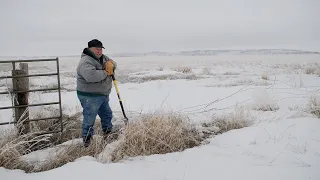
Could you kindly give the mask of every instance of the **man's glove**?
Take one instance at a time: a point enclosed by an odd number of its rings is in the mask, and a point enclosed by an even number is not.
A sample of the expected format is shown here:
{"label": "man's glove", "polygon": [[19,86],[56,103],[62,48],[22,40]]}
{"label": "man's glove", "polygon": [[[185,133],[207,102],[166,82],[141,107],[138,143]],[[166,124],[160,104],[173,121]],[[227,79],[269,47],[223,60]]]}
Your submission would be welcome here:
{"label": "man's glove", "polygon": [[115,70],[114,63],[112,60],[108,60],[104,65],[105,65],[105,69],[106,73],[108,76],[114,74],[114,68]]}

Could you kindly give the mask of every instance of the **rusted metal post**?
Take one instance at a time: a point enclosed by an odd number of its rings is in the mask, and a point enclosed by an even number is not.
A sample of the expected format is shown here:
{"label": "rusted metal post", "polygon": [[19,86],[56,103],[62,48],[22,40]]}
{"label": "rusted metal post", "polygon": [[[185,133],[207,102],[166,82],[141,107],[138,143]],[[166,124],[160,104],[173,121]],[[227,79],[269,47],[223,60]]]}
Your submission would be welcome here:
{"label": "rusted metal post", "polygon": [[[29,90],[29,78],[27,77],[23,77],[19,78],[14,78],[12,79],[13,83],[13,92],[15,95],[14,105],[16,106],[21,105],[28,105],[28,99],[29,93],[27,92],[21,92],[15,93],[15,91],[25,91]],[[19,108],[15,108],[15,119],[17,123],[16,124],[20,133],[25,134],[29,132],[30,132],[30,127],[29,122],[24,122],[29,119],[29,112],[28,107],[17,107]],[[20,63],[19,68],[20,66],[19,70],[15,69],[11,71],[13,76],[22,75],[28,75],[28,64],[26,63]]]}

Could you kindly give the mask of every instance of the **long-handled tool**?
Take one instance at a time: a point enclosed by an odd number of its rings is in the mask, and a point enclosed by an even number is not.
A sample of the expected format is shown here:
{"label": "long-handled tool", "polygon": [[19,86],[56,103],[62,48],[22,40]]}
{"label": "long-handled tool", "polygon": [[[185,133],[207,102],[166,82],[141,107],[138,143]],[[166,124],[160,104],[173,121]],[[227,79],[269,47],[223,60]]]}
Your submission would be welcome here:
{"label": "long-handled tool", "polygon": [[126,126],[127,125],[129,121],[125,113],[123,106],[122,101],[120,97],[119,91],[116,83],[116,80],[113,73],[111,76],[116,90],[118,98],[122,111],[123,114],[125,119],[124,121]]}

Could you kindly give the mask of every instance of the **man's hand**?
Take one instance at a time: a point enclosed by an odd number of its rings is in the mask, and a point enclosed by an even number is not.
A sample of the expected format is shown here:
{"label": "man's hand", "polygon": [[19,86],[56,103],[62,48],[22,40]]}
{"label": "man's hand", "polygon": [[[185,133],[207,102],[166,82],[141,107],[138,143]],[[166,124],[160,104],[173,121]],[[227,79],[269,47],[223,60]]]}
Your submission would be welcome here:
{"label": "man's hand", "polygon": [[114,64],[112,60],[108,60],[104,65],[105,65],[105,69],[106,73],[108,76],[114,74]]}

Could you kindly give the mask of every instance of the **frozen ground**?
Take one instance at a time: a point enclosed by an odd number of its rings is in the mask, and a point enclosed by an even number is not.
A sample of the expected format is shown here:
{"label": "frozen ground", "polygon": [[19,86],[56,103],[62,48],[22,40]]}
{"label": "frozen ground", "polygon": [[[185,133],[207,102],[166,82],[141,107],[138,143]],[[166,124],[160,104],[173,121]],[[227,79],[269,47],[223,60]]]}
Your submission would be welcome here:
{"label": "frozen ground", "polygon": [[[218,56],[170,56],[124,57],[114,58],[118,63],[118,68],[116,76],[123,103],[130,120],[134,121],[137,115],[160,110],[167,112],[178,112],[189,116],[193,122],[199,123],[211,120],[213,116],[218,116],[234,111],[236,105],[243,106],[255,123],[249,127],[232,131],[210,138],[209,144],[175,153],[132,158],[118,163],[101,163],[92,158],[84,157],[59,168],[47,172],[28,174],[18,170],[8,170],[0,168],[0,180],[13,179],[65,179],[74,178],[79,180],[104,178],[117,179],[130,179],[134,180],[149,179],[169,180],[178,179],[247,179],[320,179],[320,133],[318,129],[320,125],[320,120],[311,113],[308,107],[309,98],[320,93],[320,55],[220,55]],[[75,69],[79,60],[75,57],[60,57],[61,83],[63,88],[62,99],[64,113],[71,115],[81,110],[75,91]],[[30,102],[44,102],[57,101],[58,93],[31,93]],[[56,86],[56,77],[50,78],[30,78],[32,88]],[[29,65],[30,73],[47,73],[55,71],[55,65],[51,63]],[[114,89],[110,96],[110,104],[115,113],[115,121],[121,121],[122,117],[121,110]],[[12,112],[8,110],[1,110],[0,121],[12,121]],[[10,79],[1,79],[0,84],[0,90],[4,91],[11,87]],[[6,106],[11,104],[9,96],[0,95],[0,106]],[[10,74],[10,66],[1,66],[0,71],[1,76]],[[32,159],[42,159],[44,152],[28,157]],[[270,107],[275,111],[260,111],[266,107]],[[35,113],[36,109],[30,109],[30,113]]]}

